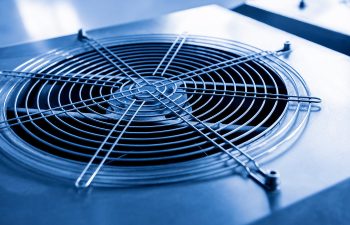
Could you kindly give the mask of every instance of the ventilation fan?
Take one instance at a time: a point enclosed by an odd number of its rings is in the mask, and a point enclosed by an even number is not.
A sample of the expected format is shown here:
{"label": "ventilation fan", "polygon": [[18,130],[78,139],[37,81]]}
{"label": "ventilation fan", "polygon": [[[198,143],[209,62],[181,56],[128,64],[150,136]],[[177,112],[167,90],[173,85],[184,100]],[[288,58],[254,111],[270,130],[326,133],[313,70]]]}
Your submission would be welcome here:
{"label": "ventilation fan", "polygon": [[270,158],[270,153],[280,152],[300,133],[320,99],[312,96],[301,76],[279,58],[290,53],[289,42],[279,51],[265,51],[240,43],[229,40],[184,34],[178,35],[138,35],[93,39],[80,31],[78,35],[81,45],[75,48],[55,50],[27,62],[12,71],[1,71],[3,86],[1,92],[1,138],[6,146],[2,150],[32,170],[55,178],[75,182],[76,187],[99,186],[128,186],[149,185],[207,179],[238,173],[251,178],[269,190],[278,189],[278,172],[262,170],[259,163]]}

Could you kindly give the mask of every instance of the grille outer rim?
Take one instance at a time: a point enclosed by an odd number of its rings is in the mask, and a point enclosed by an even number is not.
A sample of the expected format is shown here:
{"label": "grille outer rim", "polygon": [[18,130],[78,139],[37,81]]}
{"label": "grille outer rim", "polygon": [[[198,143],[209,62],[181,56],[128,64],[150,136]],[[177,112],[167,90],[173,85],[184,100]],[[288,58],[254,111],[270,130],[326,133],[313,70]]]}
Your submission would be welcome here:
{"label": "grille outer rim", "polygon": [[[39,168],[34,168],[29,165],[35,162],[38,163],[38,158],[35,157],[38,153],[31,155],[35,149],[30,146],[25,147],[25,143],[22,143],[19,148],[12,144],[18,145],[18,139],[13,143],[8,143],[17,150],[14,156],[29,167],[35,170],[45,171],[44,173],[71,180],[74,180],[81,171],[82,166],[85,166],[85,163],[81,163],[58,160],[42,155],[38,156],[42,164]],[[96,177],[95,185],[100,186],[139,185],[161,183],[166,183],[177,182],[183,180],[189,180],[202,178],[210,175],[211,171],[205,174],[200,174],[196,176],[182,176],[172,179],[167,176],[166,179],[153,179],[152,175],[150,180],[145,179],[140,172],[141,176],[133,180],[129,178],[130,172],[137,170],[137,168],[115,168],[107,166],[100,176]],[[188,162],[184,162],[173,165],[170,171],[174,169],[180,170],[189,167],[189,171],[185,171],[185,173],[195,171],[193,170],[197,165],[199,169],[205,165],[211,165],[215,168],[225,165],[225,168],[217,169],[213,172],[221,174],[229,173],[235,165],[233,162],[231,166],[226,166],[228,158],[225,155],[219,154],[212,155],[214,156]],[[268,58],[275,61],[271,63],[281,63],[286,70],[297,76],[304,89],[301,89],[301,95],[310,95],[308,88],[298,73],[282,61],[276,57],[274,56]],[[165,41],[174,39],[177,36],[171,35],[150,35],[138,36],[132,36],[120,38],[122,43],[125,41],[135,41],[134,38],[155,37]],[[225,45],[240,45],[251,48],[256,51],[261,51],[258,49],[235,42],[221,39],[194,36],[190,36],[195,40],[210,40],[214,42],[219,40],[221,42]],[[259,146],[259,144],[266,142],[271,138],[271,133],[269,137],[255,140],[240,147],[245,148],[249,147],[250,151],[253,152],[254,146]],[[300,124],[304,126],[311,110],[311,105],[309,104],[305,113],[306,114],[302,116]],[[165,170],[165,174],[167,168],[162,166],[151,166],[150,170]],[[15,69],[22,70],[29,67],[26,63]],[[5,132],[5,136],[11,139],[14,134]],[[40,56],[36,59],[31,60],[29,61],[34,62],[42,57],[47,57],[46,53],[44,56]],[[2,120],[4,119],[3,111],[3,106],[0,108]],[[68,171],[64,171],[67,166],[72,169]],[[57,50],[55,53],[65,51],[63,50]],[[112,177],[114,173],[119,174],[115,177]],[[13,155],[14,151],[10,151],[9,154]],[[49,55],[56,55],[52,51]],[[263,155],[256,154],[261,158]],[[108,37],[105,42],[108,43]],[[78,48],[78,50],[85,51]]]}

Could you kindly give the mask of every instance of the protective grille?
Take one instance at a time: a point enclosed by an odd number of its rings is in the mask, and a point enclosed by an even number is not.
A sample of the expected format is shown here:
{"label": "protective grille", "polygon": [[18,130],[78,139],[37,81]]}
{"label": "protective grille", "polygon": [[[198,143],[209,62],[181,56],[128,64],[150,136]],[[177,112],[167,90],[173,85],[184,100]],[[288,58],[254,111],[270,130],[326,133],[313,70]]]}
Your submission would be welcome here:
{"label": "protective grille", "polygon": [[220,39],[195,36],[146,35],[103,39],[96,42],[85,44],[77,49],[63,50],[52,52],[29,62],[18,68],[17,77],[9,81],[10,93],[4,97],[6,105],[3,109],[7,132],[6,138],[23,142],[22,152],[35,152],[35,167],[58,176],[75,179],[89,161],[91,165],[85,168],[90,175],[99,170],[98,166],[103,164],[103,168],[95,180],[95,184],[105,186],[165,183],[231,173],[237,162],[225,152],[222,148],[239,158],[246,154],[254,159],[260,158],[275,148],[304,124],[311,108],[309,93],[304,83],[298,74],[277,58],[276,53],[265,52],[243,44]]}

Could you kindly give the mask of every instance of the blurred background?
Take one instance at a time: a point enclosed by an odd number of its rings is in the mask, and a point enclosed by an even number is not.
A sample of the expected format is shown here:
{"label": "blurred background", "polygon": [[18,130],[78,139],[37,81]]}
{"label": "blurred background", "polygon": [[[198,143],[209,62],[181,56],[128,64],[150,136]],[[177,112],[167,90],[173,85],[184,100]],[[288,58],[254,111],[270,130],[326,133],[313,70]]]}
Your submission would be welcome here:
{"label": "blurred background", "polygon": [[93,0],[1,0],[0,3],[0,47],[25,42],[70,34],[76,32],[79,28],[90,29],[125,23],[158,16],[172,12],[200,6],[210,4],[217,4],[227,8],[233,8],[243,3],[243,0],[177,0],[173,1],[161,0],[103,0],[99,1]]}
{"label": "blurred background", "polygon": [[[350,37],[350,0],[246,0],[178,0],[174,1],[160,0],[78,0],[0,0],[0,47],[49,38],[75,33],[80,27],[86,30],[125,23],[160,16],[169,13],[210,4],[216,4],[289,32],[326,46],[333,40],[341,40],[343,47],[338,47],[344,49],[343,41]],[[302,24],[282,20],[275,14],[301,22]],[[306,26],[300,27],[306,23],[319,27],[321,31]],[[328,39],[333,35],[338,35],[335,39]],[[324,39],[319,42],[320,35]]]}

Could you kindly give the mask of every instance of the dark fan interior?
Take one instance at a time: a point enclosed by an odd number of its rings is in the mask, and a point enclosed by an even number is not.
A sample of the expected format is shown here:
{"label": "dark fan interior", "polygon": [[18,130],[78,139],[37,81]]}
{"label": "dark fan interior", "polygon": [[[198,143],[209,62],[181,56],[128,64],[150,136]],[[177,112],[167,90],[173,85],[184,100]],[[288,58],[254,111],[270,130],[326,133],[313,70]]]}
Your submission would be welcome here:
{"label": "dark fan interior", "polygon": [[[186,161],[208,156],[220,152],[184,122],[164,122],[136,120],[132,123],[109,157],[108,165],[129,166],[159,165]],[[9,119],[29,114],[24,108],[35,110],[39,108],[43,110],[52,108],[101,96],[118,90],[123,83],[130,82],[119,78],[124,75],[112,66],[102,57],[94,51],[87,51],[45,67],[39,72],[57,74],[71,73],[94,74],[108,74],[110,83],[114,83],[114,87],[93,87],[93,84],[76,84],[61,82],[32,79],[18,95],[17,111],[13,105],[9,105],[6,115]],[[67,159],[88,162],[117,120],[106,123],[101,119],[93,120],[85,117],[71,118],[62,114],[23,123],[12,127],[15,133],[29,144],[47,153]],[[193,115],[209,124],[217,124],[237,126],[243,124],[248,128],[229,133],[230,128],[222,129],[218,132],[237,145],[247,142],[261,133],[264,129],[272,126],[282,115],[288,102],[275,100],[257,99],[244,95],[222,96],[203,95],[187,92],[187,103],[190,107]],[[202,89],[215,89],[217,94],[222,90],[228,90],[234,92],[251,92],[277,94],[287,94],[287,90],[281,78],[273,71],[262,63],[255,61],[245,63],[210,72],[202,76],[187,79],[179,86],[181,90]],[[180,51],[163,76],[171,79],[189,71],[234,58],[238,59],[239,55],[223,50],[205,46],[184,44]],[[155,68],[169,48],[171,43],[151,43],[126,44],[108,47],[111,51],[115,52],[142,76],[151,76]],[[109,103],[97,99],[101,104],[79,109],[80,113],[108,114]],[[107,151],[112,145],[127,122],[122,120],[121,124],[102,149]],[[166,120],[174,121],[175,115],[170,113],[165,116]],[[203,127],[199,127],[205,134],[212,135],[209,130]],[[260,129],[250,131],[249,127],[260,125]],[[52,84],[51,97],[46,99]],[[64,110],[74,109],[72,106],[66,106]],[[83,106],[82,102],[73,106],[75,107]],[[106,80],[100,80],[99,84],[105,84]],[[15,91],[11,98],[16,97]],[[35,115],[34,118],[42,115]]]}

